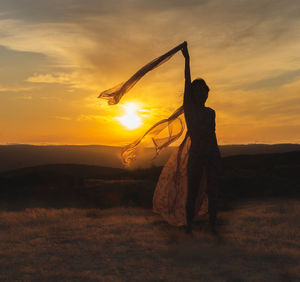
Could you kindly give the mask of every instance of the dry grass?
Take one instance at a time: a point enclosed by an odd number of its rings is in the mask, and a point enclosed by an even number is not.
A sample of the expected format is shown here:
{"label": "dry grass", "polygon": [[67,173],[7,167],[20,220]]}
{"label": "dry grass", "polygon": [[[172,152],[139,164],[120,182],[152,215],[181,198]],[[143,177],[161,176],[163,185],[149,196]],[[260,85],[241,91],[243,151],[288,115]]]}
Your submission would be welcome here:
{"label": "dry grass", "polygon": [[134,208],[90,209],[28,209],[16,212],[0,212],[0,280],[75,281],[293,281],[300,280],[300,254],[299,221],[300,211],[299,200],[268,200],[267,202],[249,201],[242,203],[233,210],[222,212],[220,216],[219,237],[210,234],[206,219],[196,225],[193,237],[186,235],[183,229],[170,226],[150,210]]}

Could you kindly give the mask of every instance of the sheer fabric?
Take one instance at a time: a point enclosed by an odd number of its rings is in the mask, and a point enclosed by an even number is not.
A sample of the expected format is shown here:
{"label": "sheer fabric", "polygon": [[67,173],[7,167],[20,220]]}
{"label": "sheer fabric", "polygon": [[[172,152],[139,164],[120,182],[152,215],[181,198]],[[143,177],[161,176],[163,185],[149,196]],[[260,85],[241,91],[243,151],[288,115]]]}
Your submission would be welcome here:
{"label": "sheer fabric", "polygon": [[[121,154],[123,162],[128,165],[132,160],[136,159],[138,150],[143,144],[146,140],[151,139],[155,148],[156,153],[155,158],[159,154],[161,150],[165,148],[175,141],[181,136],[183,132],[185,127],[183,119],[183,106],[179,107],[169,118],[162,120],[155,124],[142,136],[140,138],[124,147]],[[168,130],[168,136],[160,138],[160,133],[167,128]]]}
{"label": "sheer fabric", "polygon": [[[137,153],[139,149],[145,142],[149,137],[152,141],[156,151],[156,156],[162,150],[178,139],[182,134],[184,130],[184,121],[182,120],[183,114],[183,106],[182,106],[175,111],[169,118],[161,120],[155,124],[141,137],[125,147],[124,148],[121,155],[124,163],[128,165],[132,160],[136,159]],[[104,99],[108,100],[108,104],[111,105],[117,104],[123,96],[127,92],[145,75],[150,71],[156,68],[160,65],[167,61],[177,52],[181,50],[184,44],[181,44],[159,57],[147,64],[138,71],[130,78],[125,82],[118,85],[112,88],[102,92],[98,97]],[[167,128],[168,130],[168,137],[161,138],[160,133]]]}

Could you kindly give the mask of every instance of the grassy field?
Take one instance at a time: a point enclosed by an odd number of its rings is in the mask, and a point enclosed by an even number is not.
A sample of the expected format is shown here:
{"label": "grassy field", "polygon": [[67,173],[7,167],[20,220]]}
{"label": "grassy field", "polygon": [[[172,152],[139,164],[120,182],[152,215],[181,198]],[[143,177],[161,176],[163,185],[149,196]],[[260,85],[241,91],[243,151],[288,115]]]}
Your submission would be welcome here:
{"label": "grassy field", "polygon": [[248,200],[241,203],[232,210],[221,212],[219,217],[218,236],[211,235],[205,216],[196,226],[192,237],[185,234],[183,229],[170,226],[148,209],[124,207],[105,209],[54,209],[32,208],[21,211],[5,211],[0,214],[0,280],[73,281],[300,281],[300,243],[299,232],[300,200],[289,200],[271,199],[267,201]]}
{"label": "grassy field", "polygon": [[129,171],[95,166],[63,165],[42,166],[7,172],[0,175],[0,281],[181,281],[300,281],[300,199],[299,194],[300,188],[299,169],[300,152],[293,153],[247,156],[234,156],[223,159],[222,196],[219,203],[221,208],[218,220],[218,235],[210,234],[207,216],[195,225],[193,236],[185,234],[184,229],[170,226],[158,215],[152,213],[151,208],[152,196],[161,168],[156,166],[150,169]]}

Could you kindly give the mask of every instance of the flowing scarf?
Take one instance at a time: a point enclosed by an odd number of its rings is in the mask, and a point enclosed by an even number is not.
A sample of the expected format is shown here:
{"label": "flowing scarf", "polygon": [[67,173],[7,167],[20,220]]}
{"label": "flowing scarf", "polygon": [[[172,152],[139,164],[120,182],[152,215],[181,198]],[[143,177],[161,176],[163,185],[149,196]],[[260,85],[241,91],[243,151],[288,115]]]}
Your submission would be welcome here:
{"label": "flowing scarf", "polygon": [[[123,148],[121,155],[124,164],[128,165],[132,160],[136,159],[137,153],[140,148],[150,137],[156,150],[155,158],[161,151],[161,150],[167,147],[181,136],[184,130],[185,124],[182,117],[184,111],[182,106],[177,109],[174,112],[171,116],[156,123],[139,138]],[[153,60],[144,66],[125,82],[123,82],[116,86],[101,93],[97,98],[107,99],[109,105],[113,105],[118,104],[122,97],[145,75],[150,71],[169,60],[172,56],[183,48],[184,43],[182,43],[161,56]],[[163,138],[159,135],[167,128],[168,136]]]}

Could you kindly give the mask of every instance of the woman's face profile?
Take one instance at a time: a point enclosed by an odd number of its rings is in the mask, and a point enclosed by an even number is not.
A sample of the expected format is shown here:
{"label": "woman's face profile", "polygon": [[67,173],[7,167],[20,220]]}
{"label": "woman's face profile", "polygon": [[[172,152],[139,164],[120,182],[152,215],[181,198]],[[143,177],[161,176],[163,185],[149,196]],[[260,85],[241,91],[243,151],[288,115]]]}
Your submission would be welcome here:
{"label": "woman's face profile", "polygon": [[205,89],[200,85],[195,85],[193,88],[193,100],[196,105],[200,106],[204,106],[205,103],[208,97],[209,90]]}

